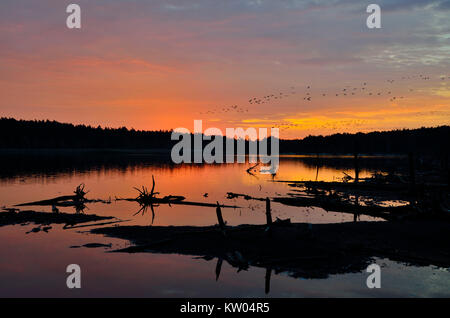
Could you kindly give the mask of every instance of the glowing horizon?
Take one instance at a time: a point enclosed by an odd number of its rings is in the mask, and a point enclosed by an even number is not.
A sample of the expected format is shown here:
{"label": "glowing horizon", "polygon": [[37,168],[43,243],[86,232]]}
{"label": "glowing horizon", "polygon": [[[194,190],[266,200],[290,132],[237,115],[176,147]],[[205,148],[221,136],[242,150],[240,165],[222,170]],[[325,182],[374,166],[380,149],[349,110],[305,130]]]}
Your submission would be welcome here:
{"label": "glowing horizon", "polygon": [[195,118],[203,120],[205,128],[216,127],[222,130],[231,127],[279,127],[281,139],[301,138],[309,135],[379,131],[407,128],[431,127],[450,124],[450,24],[448,17],[450,7],[446,1],[378,1],[383,11],[382,30],[368,30],[365,25],[365,6],[353,1],[276,1],[235,0],[215,3],[206,0],[145,2],[137,1],[77,1],[82,9],[83,24],[81,30],[70,30],[65,27],[65,3],[49,0],[32,3],[6,0],[0,4],[0,57],[1,83],[0,87],[2,116],[20,119],[47,119],[94,126],[132,128],[142,130],[167,130],[185,127],[192,131]]}

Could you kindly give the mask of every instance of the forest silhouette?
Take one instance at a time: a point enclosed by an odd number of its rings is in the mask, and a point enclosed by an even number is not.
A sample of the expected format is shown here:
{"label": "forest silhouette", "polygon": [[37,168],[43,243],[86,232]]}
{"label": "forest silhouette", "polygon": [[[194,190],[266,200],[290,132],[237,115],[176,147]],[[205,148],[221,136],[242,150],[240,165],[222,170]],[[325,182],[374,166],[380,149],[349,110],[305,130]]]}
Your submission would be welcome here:
{"label": "forest silhouette", "polygon": [[[138,149],[157,149],[169,151],[179,141],[171,139],[172,130],[163,130],[147,131],[124,128],[95,127],[84,125],[76,125],[47,120],[17,120],[13,118],[0,118],[0,149]],[[448,140],[450,140],[450,126],[441,126],[430,128],[408,129],[351,134],[347,133],[340,133],[327,136],[309,136],[302,139],[290,140],[280,140],[280,153],[307,154],[352,154],[356,153],[369,154],[401,154],[413,152],[418,153],[448,153]],[[204,141],[205,146],[210,141]]]}

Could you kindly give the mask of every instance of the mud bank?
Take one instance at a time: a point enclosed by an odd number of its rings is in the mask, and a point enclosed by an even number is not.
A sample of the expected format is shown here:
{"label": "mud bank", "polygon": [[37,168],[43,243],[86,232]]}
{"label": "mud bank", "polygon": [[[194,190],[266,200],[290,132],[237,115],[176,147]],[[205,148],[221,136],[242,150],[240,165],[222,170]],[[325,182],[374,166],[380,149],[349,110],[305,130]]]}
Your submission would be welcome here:
{"label": "mud bank", "polygon": [[209,260],[218,258],[218,265],[224,260],[240,270],[252,266],[262,267],[277,272],[288,272],[290,276],[309,278],[325,278],[331,274],[363,271],[374,257],[388,258],[392,260],[405,262],[416,265],[433,265],[450,268],[450,223],[434,221],[408,221],[406,222],[367,222],[311,225],[302,223],[275,225],[268,231],[265,225],[243,225],[226,228],[225,234],[216,226],[205,227],[173,226],[166,227],[150,226],[120,226],[92,229],[91,233],[129,240],[134,246],[114,251],[132,253],[143,252],[184,254],[197,256]]}
{"label": "mud bank", "polygon": [[0,227],[2,226],[19,224],[28,223],[40,224],[44,225],[51,224],[65,224],[65,227],[73,226],[77,224],[97,221],[104,220],[117,219],[113,217],[111,217],[83,214],[54,213],[43,212],[39,212],[28,210],[27,211],[9,212],[0,212]]}

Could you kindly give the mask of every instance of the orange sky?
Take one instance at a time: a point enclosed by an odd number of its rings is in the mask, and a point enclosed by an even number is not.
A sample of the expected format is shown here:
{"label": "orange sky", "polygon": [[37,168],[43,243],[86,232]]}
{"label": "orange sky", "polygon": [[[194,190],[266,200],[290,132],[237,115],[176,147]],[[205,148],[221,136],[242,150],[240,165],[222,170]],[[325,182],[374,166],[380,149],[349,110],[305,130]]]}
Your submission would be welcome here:
{"label": "orange sky", "polygon": [[[140,129],[167,129],[183,127],[193,130],[193,119],[203,119],[203,127],[281,127],[280,138],[294,138],[314,134],[381,130],[450,124],[450,41],[448,13],[437,0],[426,6],[420,1],[381,1],[383,29],[371,31],[365,27],[365,7],[350,1],[337,1],[331,6],[328,1],[295,1],[275,2],[245,0],[213,3],[205,0],[179,1],[77,1],[82,9],[82,30],[68,30],[65,25],[65,3],[48,0],[33,3],[7,0],[0,3],[0,108],[2,116],[29,119],[54,119],[59,121],[116,127],[125,126]],[[284,97],[265,101],[264,96],[280,94]],[[251,98],[261,99],[264,103],[248,103]]]}

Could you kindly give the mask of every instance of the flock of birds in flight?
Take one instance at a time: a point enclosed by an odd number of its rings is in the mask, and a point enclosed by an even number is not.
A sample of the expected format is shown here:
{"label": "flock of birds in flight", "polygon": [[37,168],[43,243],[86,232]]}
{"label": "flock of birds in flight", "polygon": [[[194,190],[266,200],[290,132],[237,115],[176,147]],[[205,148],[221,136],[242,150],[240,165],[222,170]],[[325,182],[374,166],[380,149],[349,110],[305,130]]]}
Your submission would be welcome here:
{"label": "flock of birds in flight", "polygon": [[[312,102],[321,97],[336,97],[341,98],[355,96],[368,96],[379,97],[384,96],[388,97],[389,102],[395,102],[406,98],[405,94],[394,94],[394,87],[383,90],[371,89],[367,82],[363,82],[359,86],[353,87],[349,85],[343,87],[339,90],[332,92],[313,92],[312,85],[307,85],[301,97],[301,100],[307,103]],[[249,113],[249,106],[253,106],[267,104],[283,99],[298,95],[298,92],[295,86],[291,86],[288,91],[274,93],[260,97],[253,97],[248,100],[248,107],[236,105],[217,107],[213,109],[202,112],[199,114],[206,114],[235,113]],[[404,76],[397,80],[393,79],[385,80],[388,84],[392,85],[403,80],[411,80],[416,79],[424,81],[431,81],[431,76],[419,75]],[[280,123],[272,127],[283,127],[286,129],[297,126],[299,125],[297,124]],[[450,78],[450,76],[440,76],[439,78],[442,82]],[[412,92],[416,89],[410,88],[408,92]]]}

